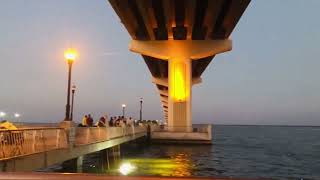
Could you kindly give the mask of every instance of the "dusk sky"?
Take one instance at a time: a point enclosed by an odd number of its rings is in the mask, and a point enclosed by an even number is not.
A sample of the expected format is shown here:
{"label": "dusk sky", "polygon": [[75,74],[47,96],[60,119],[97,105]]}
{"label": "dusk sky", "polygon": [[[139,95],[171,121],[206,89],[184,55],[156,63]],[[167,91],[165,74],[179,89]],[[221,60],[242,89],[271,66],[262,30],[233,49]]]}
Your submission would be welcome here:
{"label": "dusk sky", "polygon": [[[63,54],[64,50],[71,46],[78,50],[79,56],[73,67],[73,82],[77,87],[75,101],[75,118],[79,123],[83,114],[92,113],[95,119],[104,114],[121,115],[121,103],[127,104],[127,115],[138,118],[139,112],[139,98],[144,97],[144,119],[162,119],[162,110],[157,89],[151,82],[151,74],[141,56],[130,52],[127,48],[131,38],[108,2],[103,0],[0,0],[0,7],[0,106],[0,111],[6,111],[8,119],[12,119],[14,112],[22,113],[20,121],[35,122],[58,122],[64,119],[64,114],[66,101],[67,67]],[[253,0],[247,9],[230,37],[233,41],[233,50],[215,57],[202,76],[204,82],[193,87],[193,123],[234,124],[270,124],[293,125],[320,125],[320,44],[319,0]]]}

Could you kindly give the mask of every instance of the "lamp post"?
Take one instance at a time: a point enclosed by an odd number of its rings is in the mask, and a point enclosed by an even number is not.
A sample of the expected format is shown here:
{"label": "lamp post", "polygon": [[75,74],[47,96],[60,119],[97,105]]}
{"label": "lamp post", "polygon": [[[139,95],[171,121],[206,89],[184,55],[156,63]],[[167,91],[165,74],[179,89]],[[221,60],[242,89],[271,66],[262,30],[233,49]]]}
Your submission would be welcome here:
{"label": "lamp post", "polygon": [[65,121],[71,121],[72,119],[70,117],[70,93],[71,81],[71,77],[72,65],[75,60],[77,56],[77,54],[75,50],[70,48],[66,51],[65,52],[65,58],[68,64],[68,78],[67,95],[67,100],[65,116]]}
{"label": "lamp post", "polygon": [[140,101],[140,121],[142,121],[142,110],[143,98],[141,96]]}
{"label": "lamp post", "polygon": [[125,112],[126,104],[122,104],[122,109],[123,117],[125,117]]}
{"label": "lamp post", "polygon": [[73,120],[73,116],[74,102],[74,96],[76,88],[76,87],[74,84],[72,87],[72,93],[71,108],[71,113],[70,117],[71,121]]}

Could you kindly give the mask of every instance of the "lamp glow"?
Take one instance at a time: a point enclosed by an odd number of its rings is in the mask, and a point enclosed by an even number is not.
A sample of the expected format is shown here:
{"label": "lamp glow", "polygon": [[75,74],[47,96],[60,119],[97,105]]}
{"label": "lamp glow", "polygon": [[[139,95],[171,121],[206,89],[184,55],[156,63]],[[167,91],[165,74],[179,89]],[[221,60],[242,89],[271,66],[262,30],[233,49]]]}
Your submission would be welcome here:
{"label": "lamp glow", "polygon": [[126,104],[122,104],[123,109],[125,106],[126,108]]}
{"label": "lamp glow", "polygon": [[17,113],[14,114],[15,118],[19,118],[21,115]]}
{"label": "lamp glow", "polygon": [[4,112],[0,112],[0,117],[2,117],[6,116],[6,113]]}
{"label": "lamp glow", "polygon": [[119,169],[119,172],[123,175],[127,175],[132,172],[133,172],[135,168],[136,167],[129,163],[125,163],[121,165]]}
{"label": "lamp glow", "polygon": [[74,49],[70,48],[66,50],[64,54],[65,59],[68,61],[74,61],[77,57],[77,51]]}

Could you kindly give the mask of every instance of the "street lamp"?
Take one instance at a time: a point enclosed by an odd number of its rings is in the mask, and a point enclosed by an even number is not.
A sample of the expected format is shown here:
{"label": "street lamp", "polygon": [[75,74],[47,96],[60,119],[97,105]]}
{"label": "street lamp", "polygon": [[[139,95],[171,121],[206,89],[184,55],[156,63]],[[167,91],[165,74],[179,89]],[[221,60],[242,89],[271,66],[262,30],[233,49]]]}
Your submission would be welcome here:
{"label": "street lamp", "polygon": [[65,116],[65,121],[70,121],[73,119],[70,119],[70,91],[71,81],[71,77],[72,65],[76,58],[77,58],[77,54],[76,50],[69,48],[66,52],[65,50],[64,56],[68,64],[68,79],[67,96],[67,100]]}
{"label": "street lamp", "polygon": [[74,102],[74,95],[75,93],[76,87],[74,84],[72,87],[72,95],[71,108],[71,112],[70,119],[73,120],[73,116]]}
{"label": "street lamp", "polygon": [[3,119],[6,115],[6,113],[4,112],[0,112],[0,117],[2,121]]}
{"label": "street lamp", "polygon": [[15,113],[14,116],[15,118],[19,118],[21,115],[17,113]]}
{"label": "street lamp", "polygon": [[123,117],[125,117],[125,112],[126,104],[122,104]]}
{"label": "street lamp", "polygon": [[142,110],[143,98],[141,96],[140,101],[140,122],[142,119]]}

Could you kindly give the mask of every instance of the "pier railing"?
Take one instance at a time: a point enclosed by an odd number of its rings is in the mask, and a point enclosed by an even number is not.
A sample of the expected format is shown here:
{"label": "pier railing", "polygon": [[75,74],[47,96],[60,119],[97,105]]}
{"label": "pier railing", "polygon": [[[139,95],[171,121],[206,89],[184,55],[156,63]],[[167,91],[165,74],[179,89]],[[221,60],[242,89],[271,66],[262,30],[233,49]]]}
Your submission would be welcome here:
{"label": "pier railing", "polygon": [[9,130],[0,130],[0,160],[21,156],[42,152],[54,149],[65,148],[67,147],[67,137],[64,129],[60,128],[37,128],[33,129],[29,129]]}
{"label": "pier railing", "polygon": [[146,127],[142,126],[135,126],[128,127],[130,126],[127,126],[123,127],[77,127],[76,130],[75,141],[75,145],[82,145],[95,143],[112,139],[129,135],[131,135],[146,132]]}
{"label": "pier railing", "polygon": [[126,126],[124,127],[73,127],[73,131],[60,128],[36,128],[30,129],[8,130],[0,130],[0,160],[8,159],[47,151],[64,148],[68,148],[72,146],[91,144],[109,140],[116,138],[143,133],[147,132],[147,126]]}

